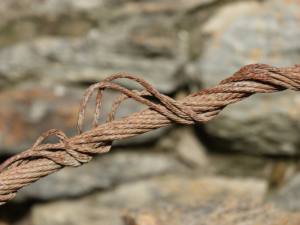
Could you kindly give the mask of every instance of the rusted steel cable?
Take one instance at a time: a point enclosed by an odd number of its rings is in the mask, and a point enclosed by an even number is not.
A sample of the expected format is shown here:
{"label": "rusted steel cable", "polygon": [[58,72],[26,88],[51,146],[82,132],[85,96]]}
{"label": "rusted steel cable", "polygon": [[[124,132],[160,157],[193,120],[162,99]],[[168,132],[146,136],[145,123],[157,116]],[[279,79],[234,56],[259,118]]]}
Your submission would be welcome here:
{"label": "rusted steel cable", "polygon": [[[78,135],[69,138],[61,131],[53,129],[46,132],[39,137],[36,142],[31,148],[8,159],[4,163],[0,165],[0,205],[14,198],[19,189],[61,169],[66,166],[79,166],[90,161],[95,154],[104,153],[110,150],[112,141],[132,137],[149,131],[175,123],[190,125],[190,124],[207,122],[216,116],[225,106],[242,100],[250,96],[255,93],[268,93],[280,91],[288,89],[297,91],[300,90],[300,65],[296,65],[291,67],[278,68],[263,64],[251,64],[243,67],[232,76],[224,80],[218,85],[212,88],[205,89],[190,95],[181,100],[177,101],[167,96],[160,93],[144,80],[125,73],[121,73],[113,75],[104,80],[89,87],[86,91],[80,106],[77,128],[78,128]],[[110,114],[106,123],[102,124],[98,124],[102,100],[102,94],[105,89],[111,89],[119,91],[121,95],[114,103]],[[115,120],[115,113],[122,102],[128,98],[130,98],[148,106],[149,108],[121,119]],[[86,107],[94,91],[97,91],[96,103],[93,126],[91,130],[83,132],[82,131]],[[129,79],[137,83],[143,87],[143,91],[133,91],[113,82],[121,78]],[[59,139],[58,143],[51,144],[43,142],[50,136],[55,136]]]}

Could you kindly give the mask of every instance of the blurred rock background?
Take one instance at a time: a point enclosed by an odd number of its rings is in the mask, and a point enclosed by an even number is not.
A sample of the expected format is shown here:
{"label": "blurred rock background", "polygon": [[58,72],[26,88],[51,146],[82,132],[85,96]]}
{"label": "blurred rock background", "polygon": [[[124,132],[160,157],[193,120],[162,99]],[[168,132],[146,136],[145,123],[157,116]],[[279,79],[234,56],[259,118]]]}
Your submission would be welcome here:
{"label": "blurred rock background", "polygon": [[[286,66],[300,63],[300,0],[89,0],[1,0],[0,7],[0,160],[30,147],[41,133],[51,128],[61,129],[69,135],[74,135],[79,103],[85,88],[115,72],[124,71],[138,75],[150,82],[163,93],[178,98],[201,88],[215,85],[245,64],[260,62],[280,66]],[[300,224],[300,176],[298,162],[300,151],[300,94],[287,91],[283,93],[255,96],[225,109],[218,118],[208,123],[190,127],[175,126],[116,143],[111,153],[98,156],[90,163],[79,168],[67,168],[40,181],[20,191],[16,200],[0,208],[0,225],[22,224],[31,225],[81,225],[85,224],[114,225],[162,225],[166,224],[203,225],[210,224],[219,225],[268,224],[273,225]],[[119,117],[141,110],[143,106],[128,100],[118,111]],[[105,94],[104,115],[110,111],[111,103],[118,94],[111,91]],[[136,88],[130,82],[123,82],[127,87]],[[90,126],[87,120],[86,130]]]}

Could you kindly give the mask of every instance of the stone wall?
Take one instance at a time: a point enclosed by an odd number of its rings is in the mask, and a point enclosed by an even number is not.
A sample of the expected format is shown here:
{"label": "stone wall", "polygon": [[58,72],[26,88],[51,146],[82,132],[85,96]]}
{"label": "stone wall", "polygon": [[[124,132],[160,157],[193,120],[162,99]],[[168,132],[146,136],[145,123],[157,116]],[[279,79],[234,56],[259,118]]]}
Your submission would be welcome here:
{"label": "stone wall", "polygon": [[[179,98],[198,89],[215,85],[244,65],[255,62],[284,66],[300,63],[300,2],[295,0],[80,0],[1,0],[0,7],[0,160],[30,147],[41,133],[51,128],[61,129],[70,136],[74,135],[79,103],[84,91],[89,85],[102,79],[113,73],[123,71],[138,75],[153,84],[158,90],[175,98]],[[44,224],[162,225],[167,224],[241,224],[297,224],[300,219],[300,182],[297,163],[300,151],[300,94],[291,92],[255,96],[227,108],[213,121],[193,127],[174,126],[152,132],[139,137],[118,142],[110,153],[96,157],[92,162],[79,168],[67,168],[40,181],[20,191],[16,200],[2,207],[0,211],[0,225],[21,224],[37,225]],[[128,100],[119,110],[118,117],[126,116],[145,107]],[[104,120],[117,93],[109,90],[105,95],[105,103],[102,107]],[[129,82],[124,82],[128,88],[137,88]],[[89,106],[88,117],[91,118],[93,105]],[[89,129],[91,119],[87,119],[85,129]]]}

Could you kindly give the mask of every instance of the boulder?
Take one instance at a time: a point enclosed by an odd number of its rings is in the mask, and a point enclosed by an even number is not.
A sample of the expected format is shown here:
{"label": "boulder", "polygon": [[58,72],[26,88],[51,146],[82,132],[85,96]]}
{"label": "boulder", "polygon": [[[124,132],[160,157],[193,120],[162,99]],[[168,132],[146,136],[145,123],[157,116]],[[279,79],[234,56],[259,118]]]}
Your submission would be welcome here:
{"label": "boulder", "polygon": [[16,201],[22,201],[30,199],[45,200],[55,199],[59,198],[76,197],[84,195],[100,190],[108,190],[118,185],[132,181],[149,177],[156,176],[161,174],[174,172],[184,168],[182,165],[173,158],[167,155],[156,152],[151,153],[150,149],[140,149],[136,151],[121,151],[113,150],[118,152],[112,152],[106,155],[102,155],[95,158],[87,164],[77,168],[66,168],[43,179],[23,189],[18,194]]}
{"label": "boulder", "polygon": [[[36,85],[32,82],[9,89],[5,90],[0,93],[0,115],[1,119],[0,126],[0,154],[12,154],[26,149],[32,146],[36,139],[44,132],[53,128],[61,130],[66,133],[69,137],[77,134],[76,125],[80,102],[84,93],[84,89],[77,87],[67,87],[63,85],[48,86]],[[134,138],[130,138],[123,141],[119,141],[119,144],[126,145],[146,143],[150,143],[165,133],[169,128],[158,129]],[[117,113],[116,118],[124,117],[145,108],[146,107],[133,101],[128,100],[122,104]],[[98,122],[105,122],[107,116],[111,109],[111,104],[118,95],[118,93],[111,91],[105,92],[101,111],[102,115]],[[91,129],[93,112],[95,105],[95,100],[91,98],[91,102],[88,105],[86,116],[84,130]]]}
{"label": "boulder", "polygon": [[[200,84],[205,87],[213,86],[236,71],[244,65],[252,63],[265,63],[277,66],[287,66],[300,63],[300,56],[299,52],[300,46],[300,25],[299,14],[300,6],[298,1],[271,0],[258,2],[252,1],[231,3],[221,8],[206,22],[202,28],[203,35],[206,39],[201,55],[195,63],[193,77]],[[205,127],[208,134],[213,137],[210,142],[216,149],[222,150],[227,149],[237,151],[242,151],[253,154],[292,155],[299,154],[300,145],[298,134],[300,130],[300,98],[299,93],[285,92],[284,93],[255,96],[229,107],[220,114],[217,119],[207,123]]]}
{"label": "boulder", "polygon": [[62,224],[78,225],[83,224],[113,224],[135,225],[192,224],[199,225],[206,224],[213,225],[222,224],[226,225],[259,224],[266,224],[275,225],[284,223],[290,225],[296,225],[300,218],[300,214],[289,213],[279,210],[270,205],[267,206],[262,203],[262,198],[264,194],[265,186],[264,182],[260,180],[234,179],[226,179],[219,177],[194,177],[175,176],[169,175],[123,185],[113,190],[103,193],[96,193],[81,199],[73,200],[65,200],[56,202],[37,205],[33,208],[31,216],[33,225]]}
{"label": "boulder", "polygon": [[278,206],[284,209],[292,211],[300,211],[300,205],[299,201],[300,195],[300,175],[298,170],[298,173],[288,179],[285,184],[276,191],[270,195],[269,200]]}
{"label": "boulder", "polygon": [[187,11],[215,2],[217,0],[176,0],[176,2],[168,0],[151,2],[145,1],[105,1],[101,0],[83,1],[64,0],[60,1],[51,0],[46,3],[36,0],[14,1],[4,1],[0,3],[0,10],[2,17],[0,24],[0,80],[0,87],[12,83],[21,83],[24,79],[52,83],[60,82],[81,84],[98,81],[112,73],[123,71],[139,75],[150,82],[161,91],[168,93],[173,92],[186,81],[183,69],[186,59],[186,48],[188,39],[185,31],[176,27],[177,17]]}

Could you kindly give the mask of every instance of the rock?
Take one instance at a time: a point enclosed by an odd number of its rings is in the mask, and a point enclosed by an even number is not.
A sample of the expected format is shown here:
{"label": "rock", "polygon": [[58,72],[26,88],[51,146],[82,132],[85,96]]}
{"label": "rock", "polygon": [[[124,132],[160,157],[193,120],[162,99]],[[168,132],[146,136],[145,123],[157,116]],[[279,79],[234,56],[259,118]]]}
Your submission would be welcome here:
{"label": "rock", "polygon": [[[127,46],[131,40],[128,36],[128,32],[129,28],[114,27],[114,31],[105,32],[91,31],[86,37],[73,39],[53,38],[44,38],[29,42],[19,44],[0,50],[0,73],[6,81],[15,83],[25,79],[28,80],[39,80],[43,83],[51,84],[62,83],[91,83],[100,81],[109,75],[118,72],[127,72],[133,74],[138,75],[154,85],[158,89],[165,92],[173,92],[181,83],[180,77],[176,78],[177,72],[182,66],[182,62],[172,53],[175,56],[157,57],[150,59],[137,53],[131,53],[122,46]],[[158,51],[165,46],[149,46],[150,51]],[[127,86],[132,87],[138,87],[127,81]],[[161,40],[172,45],[172,40]],[[136,48],[142,48],[144,44],[140,43]],[[116,36],[116,32],[121,33],[121,35]],[[139,38],[134,33],[132,37]],[[148,38],[141,36],[142,40]],[[130,51],[135,51],[133,47]],[[157,42],[161,42],[158,38]]]}
{"label": "rock", "polygon": [[295,93],[276,93],[278,94],[271,95],[255,96],[242,102],[230,107],[223,111],[217,119],[207,123],[206,128],[207,132],[218,140],[215,145],[218,149],[221,144],[225,145],[227,150],[242,151],[253,154],[269,154],[290,155],[299,154],[298,148],[299,144],[297,132],[300,124],[299,118],[300,112],[300,96]]}
{"label": "rock", "polygon": [[300,211],[300,205],[299,201],[300,195],[300,175],[299,173],[289,179],[285,185],[280,188],[280,189],[273,193],[269,196],[269,201],[272,202],[278,206],[291,211]]}
{"label": "rock", "polygon": [[179,160],[188,166],[192,168],[204,168],[208,166],[209,162],[208,156],[206,154],[206,149],[198,139],[195,134],[192,127],[184,127],[175,129],[171,132],[165,138],[160,141],[158,145],[161,149],[175,153]]}
{"label": "rock", "polygon": [[103,1],[101,0],[80,1],[64,0],[60,1],[52,0],[45,2],[37,0],[26,0],[21,2],[16,0],[11,1],[2,1],[0,5],[0,12],[2,16],[2,19],[0,23],[0,46],[10,45],[23,40],[29,40],[37,36],[50,35],[77,36],[97,25],[92,12],[95,12],[101,10],[103,6]]}
{"label": "rock", "polygon": [[177,171],[183,168],[175,159],[165,154],[155,153],[150,152],[151,149],[141,149],[134,152],[127,151],[117,152],[112,152],[108,154],[97,157],[87,164],[77,168],[66,168],[39,181],[25,188],[19,192],[17,199],[23,201],[29,198],[47,200],[55,198],[61,198],[81,196],[92,192],[96,190],[103,189],[107,190],[117,185],[131,181],[166,173]]}
{"label": "rock", "polygon": [[107,22],[113,23],[118,22],[118,19],[130,16],[136,16],[143,15],[150,16],[159,14],[166,15],[172,15],[216,2],[218,0],[173,0],[155,1],[151,2],[147,1],[115,0],[91,0],[87,1],[81,0],[76,1],[72,0],[50,0],[45,3],[38,0],[25,0],[21,2],[17,0],[2,1],[0,5],[0,11],[3,16],[0,25],[1,36],[10,37],[14,40],[31,38],[37,35],[41,35],[45,34],[52,35],[79,35],[91,28],[106,25]]}
{"label": "rock", "polygon": [[[26,149],[32,146],[36,139],[45,131],[53,128],[60,129],[69,136],[77,134],[76,126],[79,107],[84,91],[82,88],[67,87],[62,85],[50,86],[37,86],[32,83],[28,83],[14,88],[5,90],[0,93],[0,105],[5,106],[0,108],[0,115],[1,119],[0,128],[0,154],[12,154]],[[127,145],[149,143],[160,137],[167,132],[169,128],[163,128],[142,135],[138,137],[127,139],[123,141],[119,141],[116,145]],[[146,107],[133,101],[127,101],[122,104],[117,113],[116,118],[124,117],[145,108]],[[111,91],[106,91],[104,95],[102,110],[102,116],[99,121],[105,123],[107,114],[110,112],[112,102],[117,97],[118,93]],[[91,102],[88,106],[87,111],[87,117],[85,121],[85,130],[90,129],[94,107],[95,107],[95,100],[91,100]]]}
{"label": "rock", "polygon": [[157,218],[149,213],[143,213],[145,212],[141,213],[140,213],[134,216],[130,215],[126,215],[124,216],[124,220],[126,225],[158,225],[162,223],[158,221]]}
{"label": "rock", "polygon": [[[204,86],[213,86],[246,64],[257,62],[270,64],[276,66],[285,66],[299,63],[300,57],[299,51],[300,47],[299,13],[300,5],[298,1],[288,1],[274,0],[270,1],[256,2],[252,1],[232,3],[220,9],[203,27],[204,34],[207,38],[203,51],[196,64],[195,71],[201,75],[193,77]],[[230,107],[222,112],[218,118],[206,124],[206,130],[208,134],[214,137],[211,142],[216,149],[220,149],[221,145],[231,150],[260,154],[273,154],[290,155],[299,154],[299,146],[298,136],[300,124],[300,98],[298,93],[285,92],[277,94],[256,96]]]}
{"label": "rock", "polygon": [[69,135],[74,135],[80,98],[83,93],[83,90],[71,88],[67,88],[63,86],[58,86],[55,88],[40,87],[31,85],[26,85],[15,89],[11,89],[1,92],[0,97],[0,104],[6,107],[1,107],[0,112],[1,117],[0,136],[0,151],[2,155],[4,153],[11,154],[18,151],[24,150],[32,145],[39,135],[43,132],[52,128],[61,129]]}
{"label": "rock", "polygon": [[[60,82],[81,84],[98,81],[113,73],[123,71],[139,75],[147,80],[160,90],[166,93],[173,92],[186,81],[183,67],[187,57],[186,47],[188,40],[186,31],[177,29],[176,24],[177,15],[194,8],[217,1],[215,0],[176,0],[176,2],[167,0],[154,2],[142,1],[110,1],[94,0],[90,1],[54,0],[47,1],[47,4],[38,0],[27,0],[22,2],[14,1],[5,1],[0,4],[0,11],[3,15],[0,25],[0,72],[0,87],[6,84],[21,82],[25,79],[50,83]],[[128,83],[129,87],[137,86]]]}
{"label": "rock", "polygon": [[222,176],[238,178],[256,178],[268,180],[270,179],[270,174],[272,170],[272,167],[274,163],[273,159],[269,158],[265,158],[258,156],[254,155],[238,154],[229,154],[226,152],[219,152],[217,153],[208,154],[208,167],[212,173]]}
{"label": "rock", "polygon": [[123,224],[134,225],[193,224],[197,225],[208,224],[222,224],[226,225],[247,224],[266,224],[275,225],[283,223],[296,225],[300,215],[281,211],[271,206],[266,206],[262,205],[261,201],[264,194],[265,186],[264,182],[258,180],[236,179],[226,179],[219,177],[193,177],[175,176],[169,175],[123,185],[105,193],[97,193],[81,199],[73,200],[67,200],[50,203],[36,205],[32,211],[31,217],[33,225],[46,224],[68,224],[72,225],[83,224],[95,224],[104,221],[103,224]]}
{"label": "rock", "polygon": [[[187,58],[188,32],[176,25],[177,18],[189,11],[215,2],[218,0],[176,0],[176,2],[168,0],[151,2],[147,1],[92,0],[88,1],[58,0],[43,1],[37,0],[26,0],[21,2],[14,0],[0,2],[0,11],[2,15],[0,23],[0,89],[6,90],[0,94],[6,96],[9,92],[26,96],[31,99],[30,104],[22,103],[20,107],[16,107],[17,102],[11,93],[11,100],[0,100],[5,104],[9,105],[9,109],[1,108],[0,113],[4,115],[5,121],[0,129],[0,152],[10,154],[28,148],[42,132],[51,128],[57,128],[63,130],[69,135],[73,135],[78,107],[76,99],[82,98],[77,90],[60,100],[49,93],[49,100],[45,100],[41,97],[29,97],[26,93],[30,90],[16,89],[24,83],[41,84],[41,88],[37,87],[37,95],[42,93],[42,89],[46,86],[46,92],[52,92],[51,89],[68,89],[73,86],[80,87],[99,81],[113,73],[123,71],[135,74],[150,82],[156,88],[165,93],[172,94],[188,82],[184,69]],[[118,144],[136,144],[151,142],[166,132],[164,128]],[[129,114],[140,107],[121,107],[121,114]],[[131,88],[138,88],[133,82],[122,80],[122,85]],[[66,125],[62,119],[63,115],[68,120]],[[7,122],[14,118],[12,126]]]}
{"label": "rock", "polygon": [[208,160],[206,154],[206,150],[205,148],[197,138],[194,132],[190,129],[183,129],[185,128],[179,130],[177,134],[178,136],[178,142],[175,147],[178,155],[181,160],[192,167],[206,167],[208,164]]}
{"label": "rock", "polygon": [[[107,225],[124,225],[121,217],[117,216],[120,211],[103,207],[92,207],[86,212],[86,206],[77,204],[73,207],[69,207],[63,203],[61,204],[59,203],[54,206],[49,208],[50,211],[55,211],[55,215],[52,217],[47,217],[47,212],[43,210],[38,210],[36,214],[34,211],[34,216],[32,224],[52,225],[54,221],[58,225],[63,224],[76,225],[74,224],[83,225],[87,224],[92,225],[104,224]],[[55,207],[61,208],[59,211],[55,210]],[[42,213],[39,216],[37,213]],[[82,216],[78,216],[79,213]]]}

